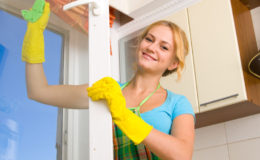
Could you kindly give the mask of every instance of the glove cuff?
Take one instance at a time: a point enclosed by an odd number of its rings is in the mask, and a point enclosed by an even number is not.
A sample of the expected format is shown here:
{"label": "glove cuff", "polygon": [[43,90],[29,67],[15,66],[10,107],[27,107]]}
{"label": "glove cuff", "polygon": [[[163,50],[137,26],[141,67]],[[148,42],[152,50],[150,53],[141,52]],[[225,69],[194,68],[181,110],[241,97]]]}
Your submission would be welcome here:
{"label": "glove cuff", "polygon": [[24,38],[24,40],[22,48],[22,61],[25,61],[29,63],[41,63],[45,61],[44,54],[44,39],[43,32],[39,29],[33,28],[28,25],[28,28]]}
{"label": "glove cuff", "polygon": [[113,119],[114,123],[126,134],[128,138],[132,140],[135,144],[136,145],[140,144],[149,134],[151,131],[153,127],[147,123],[131,111],[128,108],[121,117],[122,118]]}

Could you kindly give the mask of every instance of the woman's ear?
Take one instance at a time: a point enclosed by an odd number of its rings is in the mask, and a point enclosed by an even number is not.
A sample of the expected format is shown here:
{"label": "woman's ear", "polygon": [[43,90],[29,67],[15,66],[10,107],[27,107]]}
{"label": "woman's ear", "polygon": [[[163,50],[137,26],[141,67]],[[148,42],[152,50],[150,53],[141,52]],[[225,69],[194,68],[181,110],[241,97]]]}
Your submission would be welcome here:
{"label": "woman's ear", "polygon": [[176,69],[178,67],[179,63],[179,62],[176,61],[172,63],[167,69],[171,71],[172,70]]}

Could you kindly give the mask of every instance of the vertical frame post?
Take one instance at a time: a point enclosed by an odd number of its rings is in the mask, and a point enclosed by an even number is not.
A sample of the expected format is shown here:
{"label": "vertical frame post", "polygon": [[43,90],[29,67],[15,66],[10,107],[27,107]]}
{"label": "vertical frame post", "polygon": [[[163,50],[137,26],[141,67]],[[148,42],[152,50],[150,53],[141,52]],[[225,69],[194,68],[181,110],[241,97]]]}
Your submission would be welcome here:
{"label": "vertical frame post", "polygon": [[[109,53],[110,50],[109,45],[109,31],[110,33],[109,24],[109,5],[108,0],[97,0],[100,5],[99,5],[101,13],[97,16],[93,15],[92,8],[94,4],[89,4],[89,84],[92,85],[96,81],[106,76],[110,76],[111,74],[110,56]],[[90,160],[113,160],[113,152],[112,129],[112,121],[111,116],[107,108],[105,103],[99,102],[92,102],[90,99],[89,104],[89,148]]]}
{"label": "vertical frame post", "polygon": [[[69,3],[62,8],[65,10],[75,7],[79,5],[89,4],[88,22],[89,32],[88,30],[89,36],[88,44],[89,48],[89,84],[90,86],[95,82],[103,77],[107,76],[111,76],[110,54],[109,39],[109,34],[110,30],[109,25],[109,5],[108,0],[79,0]],[[89,103],[89,155],[88,160],[113,160],[113,151],[112,128],[112,119],[108,109],[105,103],[99,102],[92,102],[90,98]]]}

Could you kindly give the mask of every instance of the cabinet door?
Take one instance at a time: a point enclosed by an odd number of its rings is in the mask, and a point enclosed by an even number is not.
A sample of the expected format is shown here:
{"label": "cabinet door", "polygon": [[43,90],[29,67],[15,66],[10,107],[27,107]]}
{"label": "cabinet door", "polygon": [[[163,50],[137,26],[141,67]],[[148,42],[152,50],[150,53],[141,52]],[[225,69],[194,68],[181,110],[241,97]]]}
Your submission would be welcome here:
{"label": "cabinet door", "polygon": [[202,1],[188,9],[192,45],[194,57],[195,71],[197,83],[198,99],[199,99],[200,111],[206,111],[245,100],[246,100],[246,96],[244,82],[241,65],[235,29],[232,12],[231,4],[229,0],[202,0]]}
{"label": "cabinet door", "polygon": [[191,103],[196,114],[199,111],[198,106],[197,94],[196,89],[195,77],[193,63],[193,56],[191,47],[190,36],[188,20],[187,10],[185,9],[183,10],[165,18],[166,20],[170,20],[176,24],[184,30],[187,36],[189,43],[189,47],[190,49],[188,55],[185,60],[185,67],[182,74],[180,81],[176,81],[177,79],[177,74],[172,74],[162,78],[161,80],[161,84],[166,88],[170,90],[175,93],[181,94],[186,96]]}

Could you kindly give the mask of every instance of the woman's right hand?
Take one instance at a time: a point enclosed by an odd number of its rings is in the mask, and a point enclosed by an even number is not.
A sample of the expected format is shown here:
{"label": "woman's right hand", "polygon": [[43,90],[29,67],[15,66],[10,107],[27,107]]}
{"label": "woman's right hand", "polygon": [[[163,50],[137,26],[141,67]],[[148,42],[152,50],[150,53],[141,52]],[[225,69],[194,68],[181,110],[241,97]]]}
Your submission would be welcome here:
{"label": "woman's right hand", "polygon": [[[22,61],[24,61],[30,63],[41,63],[45,61],[44,54],[44,38],[43,34],[44,30],[46,27],[47,26],[50,13],[50,9],[49,4],[50,3],[46,2],[45,3],[42,15],[41,16],[36,22],[28,22],[27,29],[24,39],[23,43],[22,52]],[[35,4],[38,1],[43,1],[41,0],[36,0]]]}

